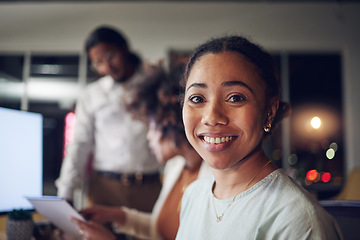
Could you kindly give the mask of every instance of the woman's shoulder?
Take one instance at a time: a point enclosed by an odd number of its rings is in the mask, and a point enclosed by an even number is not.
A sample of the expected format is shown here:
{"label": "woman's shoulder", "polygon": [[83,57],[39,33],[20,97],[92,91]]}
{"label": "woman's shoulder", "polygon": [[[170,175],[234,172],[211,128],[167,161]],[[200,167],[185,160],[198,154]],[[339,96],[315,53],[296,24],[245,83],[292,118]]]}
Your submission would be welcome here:
{"label": "woman's shoulder", "polygon": [[296,215],[295,209],[299,210],[297,214],[303,215],[309,218],[315,216],[324,215],[325,213],[324,209],[321,206],[316,198],[295,180],[288,175],[284,170],[278,169],[272,173],[271,179],[266,187],[267,191],[263,191],[267,195],[267,199],[272,198],[276,200],[276,208],[284,209],[283,211],[289,210],[294,215]]}
{"label": "woman's shoulder", "polygon": [[314,199],[312,195],[298,182],[290,176],[283,170],[279,169],[274,172],[274,174],[280,185],[282,185],[282,190],[286,191],[290,194],[294,194],[294,197],[298,198],[298,197],[306,199],[313,201]]}
{"label": "woman's shoulder", "polygon": [[271,194],[279,197],[282,198],[282,197],[286,198],[286,202],[289,202],[291,199],[295,200],[312,201],[314,200],[310,193],[305,189],[295,180],[291,177],[282,169],[277,169],[267,176],[264,180],[264,186],[269,190],[271,190]]}
{"label": "woman's shoulder", "polygon": [[273,172],[263,179],[257,188],[255,188],[251,195],[253,200],[260,208],[262,215],[269,219],[272,219],[272,225],[277,226],[282,226],[290,236],[296,234],[310,234],[312,236],[328,236],[336,235],[336,231],[334,220],[321,206],[316,198],[312,195],[295,180],[288,175],[284,170],[278,169]]}

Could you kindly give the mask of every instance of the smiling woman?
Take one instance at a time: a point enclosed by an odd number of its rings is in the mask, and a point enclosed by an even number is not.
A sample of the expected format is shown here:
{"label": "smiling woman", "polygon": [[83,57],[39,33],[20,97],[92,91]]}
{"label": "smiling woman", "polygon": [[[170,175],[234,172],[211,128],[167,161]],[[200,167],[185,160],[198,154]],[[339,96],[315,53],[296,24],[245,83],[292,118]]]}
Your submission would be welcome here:
{"label": "smiling woman", "polygon": [[177,239],[234,239],[269,239],[340,239],[341,234],[335,221],[305,190],[271,162],[263,151],[263,141],[289,112],[289,104],[280,101],[280,88],[273,60],[262,48],[239,36],[229,36],[210,40],[197,48],[188,62],[184,79],[185,91],[184,95],[183,118],[186,135],[190,143],[200,155],[212,168],[214,176],[199,180],[188,188],[183,196],[180,224]]}

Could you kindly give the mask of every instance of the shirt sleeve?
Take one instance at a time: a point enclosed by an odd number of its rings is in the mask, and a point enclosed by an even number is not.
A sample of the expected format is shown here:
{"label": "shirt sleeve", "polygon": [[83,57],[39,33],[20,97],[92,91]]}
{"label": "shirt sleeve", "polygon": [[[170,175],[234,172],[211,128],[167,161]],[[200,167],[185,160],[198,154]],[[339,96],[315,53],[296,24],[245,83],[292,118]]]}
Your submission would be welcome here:
{"label": "shirt sleeve", "polygon": [[308,205],[306,206],[297,206],[293,205],[292,207],[293,211],[287,211],[293,214],[278,213],[280,214],[273,218],[273,222],[271,227],[266,234],[272,235],[272,239],[297,239],[302,240],[315,239],[319,239],[338,240],[343,239],[341,232],[337,224],[330,215],[320,209],[315,205]]}
{"label": "shirt sleeve", "polygon": [[126,213],[127,219],[126,223],[123,225],[119,225],[115,223],[112,224],[114,231],[118,233],[123,233],[134,236],[139,238],[152,239],[161,239],[156,230],[156,226],[155,222],[152,217],[151,213],[147,213],[139,211],[135,209],[131,209],[126,207],[121,207],[124,212]]}
{"label": "shirt sleeve", "polygon": [[90,100],[88,95],[85,94],[77,101],[75,113],[76,119],[74,130],[73,141],[66,147],[66,154],[61,167],[60,176],[56,181],[56,185],[58,189],[58,196],[69,200],[73,200],[73,190],[80,187],[82,183],[86,164],[89,159],[89,157],[94,145],[94,120],[89,105]]}

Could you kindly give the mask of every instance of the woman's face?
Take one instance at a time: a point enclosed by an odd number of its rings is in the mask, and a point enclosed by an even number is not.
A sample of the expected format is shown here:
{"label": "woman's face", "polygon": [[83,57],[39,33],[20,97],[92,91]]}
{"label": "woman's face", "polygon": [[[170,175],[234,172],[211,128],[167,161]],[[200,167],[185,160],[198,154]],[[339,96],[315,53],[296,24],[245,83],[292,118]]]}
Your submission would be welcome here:
{"label": "woman's face", "polygon": [[185,127],[185,131],[190,143],[208,164],[214,168],[219,169],[225,169],[235,167],[240,160],[247,156],[255,150],[260,150],[267,113],[266,109],[265,84],[256,71],[256,67],[244,56],[240,54],[232,52],[222,52],[224,53],[214,54],[210,53],[202,56],[195,63],[189,75],[186,85],[183,112],[183,119]]}
{"label": "woman's face", "polygon": [[152,153],[153,153],[159,163],[164,164],[170,159],[177,155],[176,149],[174,145],[173,141],[168,138],[162,138],[162,134],[161,130],[157,127],[155,121],[151,120],[149,125],[149,129],[147,135],[147,137],[148,143]]}

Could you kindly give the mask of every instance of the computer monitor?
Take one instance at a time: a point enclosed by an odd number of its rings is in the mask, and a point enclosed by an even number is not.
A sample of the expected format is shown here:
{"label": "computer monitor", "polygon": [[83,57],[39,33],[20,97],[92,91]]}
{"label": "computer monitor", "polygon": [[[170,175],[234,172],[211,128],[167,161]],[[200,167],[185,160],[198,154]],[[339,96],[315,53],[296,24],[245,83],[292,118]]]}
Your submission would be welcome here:
{"label": "computer monitor", "polygon": [[0,213],[7,213],[15,209],[20,209],[33,210],[33,207],[24,196],[41,196],[43,192],[42,173],[43,164],[42,157],[43,135],[43,118],[41,114],[5,108],[0,108]]}

